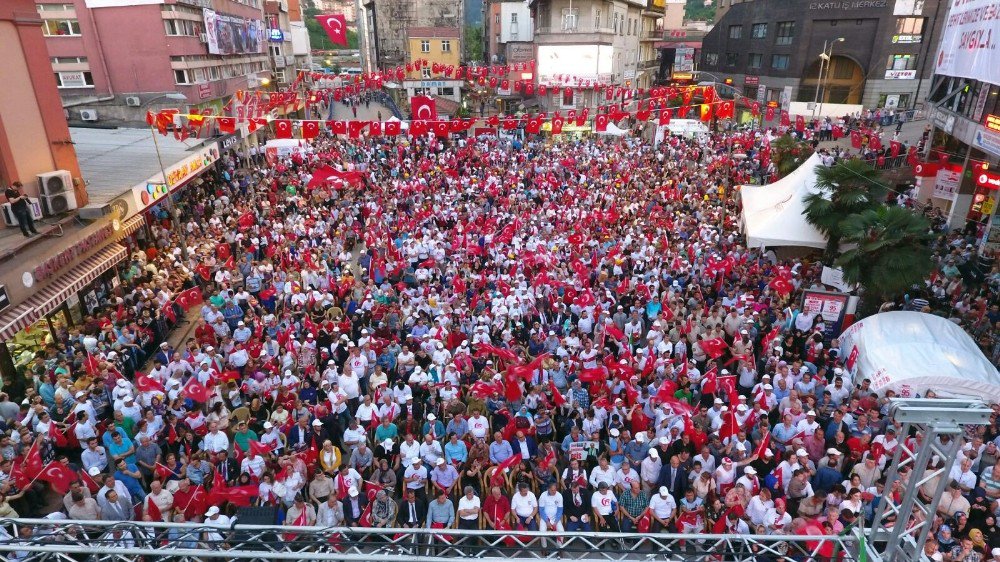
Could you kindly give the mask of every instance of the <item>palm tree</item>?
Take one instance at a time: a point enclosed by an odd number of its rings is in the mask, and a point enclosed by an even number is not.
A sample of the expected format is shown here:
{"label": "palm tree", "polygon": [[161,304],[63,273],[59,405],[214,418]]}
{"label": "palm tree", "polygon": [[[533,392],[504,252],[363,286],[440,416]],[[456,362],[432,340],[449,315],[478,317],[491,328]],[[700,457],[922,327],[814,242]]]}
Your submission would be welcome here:
{"label": "palm tree", "polygon": [[805,199],[805,213],[808,221],[827,236],[826,259],[832,262],[838,256],[844,221],[852,216],[877,207],[883,203],[888,192],[888,187],[881,182],[879,172],[861,159],[852,159],[835,164],[830,167],[817,167],[816,184],[821,192],[808,195]]}
{"label": "palm tree", "polygon": [[771,142],[771,157],[780,178],[786,176],[795,170],[813,154],[813,150],[810,144],[796,140],[789,133]]}
{"label": "palm tree", "polygon": [[842,268],[846,282],[861,284],[864,294],[873,297],[866,304],[866,308],[875,307],[924,281],[932,270],[930,242],[933,238],[928,220],[902,207],[889,207],[883,205],[846,218],[840,225],[842,240],[854,247],[842,253],[835,263]]}

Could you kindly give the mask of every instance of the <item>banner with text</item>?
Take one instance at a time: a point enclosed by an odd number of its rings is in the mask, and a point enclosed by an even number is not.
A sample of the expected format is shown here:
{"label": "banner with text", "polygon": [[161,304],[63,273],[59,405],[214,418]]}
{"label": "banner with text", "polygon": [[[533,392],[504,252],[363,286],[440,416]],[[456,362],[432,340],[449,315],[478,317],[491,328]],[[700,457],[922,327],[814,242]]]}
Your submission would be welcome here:
{"label": "banner with text", "polygon": [[996,61],[997,42],[1000,42],[1000,0],[952,0],[950,11],[943,30],[936,57],[935,73],[949,76],[968,78],[996,84],[1000,83],[1000,65]]}

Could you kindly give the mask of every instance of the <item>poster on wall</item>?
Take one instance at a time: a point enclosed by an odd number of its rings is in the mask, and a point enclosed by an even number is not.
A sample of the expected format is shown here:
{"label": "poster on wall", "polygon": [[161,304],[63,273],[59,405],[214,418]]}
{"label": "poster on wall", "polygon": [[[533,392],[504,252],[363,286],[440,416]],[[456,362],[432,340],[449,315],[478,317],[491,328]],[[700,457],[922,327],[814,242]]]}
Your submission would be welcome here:
{"label": "poster on wall", "polygon": [[824,323],[824,336],[828,341],[838,336],[842,327],[849,297],[847,293],[821,291],[805,290],[803,296],[802,310],[816,315],[822,318]]}
{"label": "poster on wall", "polygon": [[263,21],[259,20],[250,20],[238,17],[220,14],[211,9],[204,9],[203,13],[209,53],[218,55],[249,54],[264,53],[266,43],[264,35],[265,29]]}
{"label": "poster on wall", "polygon": [[999,8],[996,0],[952,0],[948,17],[945,21],[941,39],[935,57],[935,73],[943,75],[973,79],[995,84],[1000,83],[1000,64],[996,63],[996,56],[997,43],[1000,39],[1000,17],[996,17]]}
{"label": "poster on wall", "polygon": [[935,181],[933,192],[933,197],[953,201],[956,199],[961,181],[961,172],[946,169],[938,170]]}

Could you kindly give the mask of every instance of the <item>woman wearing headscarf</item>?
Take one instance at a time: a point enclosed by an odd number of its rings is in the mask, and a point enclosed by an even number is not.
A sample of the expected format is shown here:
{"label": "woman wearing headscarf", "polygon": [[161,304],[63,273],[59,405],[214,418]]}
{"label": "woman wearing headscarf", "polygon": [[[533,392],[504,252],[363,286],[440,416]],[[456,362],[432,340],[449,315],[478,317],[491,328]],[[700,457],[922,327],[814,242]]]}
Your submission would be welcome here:
{"label": "woman wearing headscarf", "polygon": [[379,490],[376,494],[375,500],[372,505],[371,514],[373,527],[391,527],[395,520],[397,509],[396,503],[390,498],[385,490]]}

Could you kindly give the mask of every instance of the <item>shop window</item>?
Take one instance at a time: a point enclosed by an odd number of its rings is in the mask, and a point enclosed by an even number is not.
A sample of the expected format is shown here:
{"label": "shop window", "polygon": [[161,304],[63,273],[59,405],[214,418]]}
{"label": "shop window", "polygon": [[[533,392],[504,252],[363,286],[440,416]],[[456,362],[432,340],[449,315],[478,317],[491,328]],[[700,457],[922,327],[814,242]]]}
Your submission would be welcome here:
{"label": "shop window", "polygon": [[[888,56],[886,70],[917,70],[917,61],[918,55],[914,54],[893,54]],[[835,65],[836,69],[843,65]],[[849,74],[846,78],[850,78]]]}
{"label": "shop window", "polygon": [[68,19],[64,20],[44,20],[42,28],[45,36],[53,37],[64,36],[80,36],[81,34],[79,21],[75,19]]}

